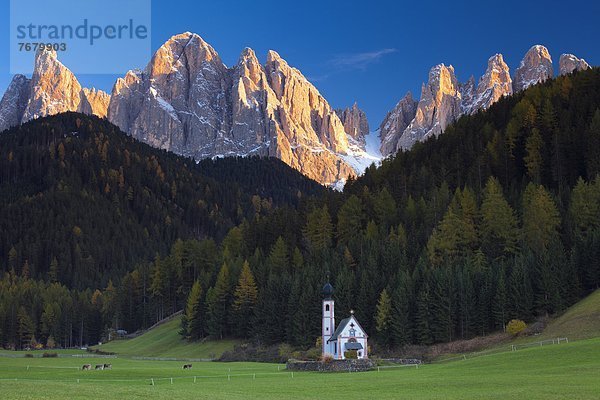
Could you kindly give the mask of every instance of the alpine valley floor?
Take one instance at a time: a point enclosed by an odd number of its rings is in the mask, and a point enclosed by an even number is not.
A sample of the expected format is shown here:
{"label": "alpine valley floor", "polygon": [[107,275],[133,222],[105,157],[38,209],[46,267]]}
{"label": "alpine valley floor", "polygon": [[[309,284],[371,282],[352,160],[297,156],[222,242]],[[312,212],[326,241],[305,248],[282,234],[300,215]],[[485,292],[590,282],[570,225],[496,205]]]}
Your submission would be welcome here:
{"label": "alpine valley floor", "polygon": [[[213,399],[362,399],[366,398],[389,399],[565,399],[597,399],[600,392],[600,337],[557,345],[532,348],[456,361],[412,367],[385,368],[367,373],[344,373],[336,374],[287,372],[281,364],[194,362],[192,370],[182,371],[180,361],[150,361],[118,358],[112,359],[67,357],[55,358],[23,358],[0,357],[0,399],[89,399],[94,398]],[[111,362],[114,369],[101,371],[82,371],[78,368],[85,363],[95,364]]]}

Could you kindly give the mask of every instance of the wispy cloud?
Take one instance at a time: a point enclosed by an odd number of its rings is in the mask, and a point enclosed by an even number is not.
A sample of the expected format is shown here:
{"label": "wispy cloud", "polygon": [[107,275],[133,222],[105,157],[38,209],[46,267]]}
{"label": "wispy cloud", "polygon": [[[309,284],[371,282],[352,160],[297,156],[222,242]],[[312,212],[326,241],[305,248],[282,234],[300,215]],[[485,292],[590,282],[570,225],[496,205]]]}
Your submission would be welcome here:
{"label": "wispy cloud", "polygon": [[397,50],[393,48],[387,48],[369,52],[346,54],[341,54],[334,57],[329,61],[329,65],[338,69],[345,70],[365,70],[369,65],[378,61],[385,55],[396,52]]}

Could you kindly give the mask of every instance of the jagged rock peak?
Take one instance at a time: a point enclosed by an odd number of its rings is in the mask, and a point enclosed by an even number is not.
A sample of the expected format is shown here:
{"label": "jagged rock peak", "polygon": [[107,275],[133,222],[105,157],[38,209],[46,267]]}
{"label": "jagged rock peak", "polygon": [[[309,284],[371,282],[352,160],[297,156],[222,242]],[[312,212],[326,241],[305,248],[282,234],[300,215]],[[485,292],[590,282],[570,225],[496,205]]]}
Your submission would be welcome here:
{"label": "jagged rock peak", "polygon": [[381,145],[380,149],[383,156],[387,156],[395,153],[398,149],[398,142],[403,132],[414,118],[417,110],[418,102],[413,97],[411,92],[409,91],[386,116],[380,126],[380,131]]}
{"label": "jagged rock peak", "polygon": [[78,111],[81,98],[81,86],[73,73],[57,60],[57,56],[55,50],[47,50],[36,53],[34,69],[31,81],[31,89],[27,106],[22,117],[22,122],[35,118],[67,111]]}
{"label": "jagged rock peak", "polygon": [[339,109],[335,110],[344,127],[346,134],[360,144],[364,145],[365,135],[368,135],[370,130],[366,114],[359,108],[356,102],[352,106],[345,109]]}
{"label": "jagged rock peak", "polygon": [[9,86],[0,101],[0,131],[4,130],[17,125],[21,122],[24,111],[27,106],[28,99],[30,91],[30,79],[21,74],[17,74],[13,78]]}
{"label": "jagged rock peak", "polygon": [[94,88],[89,89],[84,87],[81,92],[82,96],[80,104],[79,111],[89,115],[95,115],[103,118],[107,116],[108,108],[110,100],[110,95],[102,90],[98,90]]}
{"label": "jagged rock peak", "polygon": [[561,54],[559,61],[559,71],[560,75],[565,75],[571,73],[575,71],[585,70],[591,67],[584,59],[580,59],[572,54]]}
{"label": "jagged rock peak", "polygon": [[527,88],[532,85],[542,82],[553,77],[552,59],[546,47],[539,45],[535,45],[530,48],[525,55],[518,68],[516,69],[513,84],[513,91],[518,92]]}
{"label": "jagged rock peak", "polygon": [[341,121],[318,91],[297,69],[293,68],[274,51],[268,51],[266,65],[261,65],[252,49],[247,48],[242,51],[236,65],[231,68],[225,66],[214,49],[197,35],[188,32],[173,37],[159,48],[143,73],[131,72],[116,82],[113,90],[108,115],[108,119],[136,138],[154,146],[197,159],[220,156],[253,154],[275,156],[310,177],[324,184],[332,184],[355,174],[341,157],[348,151],[348,140]]}
{"label": "jagged rock peak", "polygon": [[418,141],[422,141],[432,136],[437,136],[452,122],[461,114],[461,95],[453,66],[447,66],[443,64],[439,64],[430,69],[428,82],[422,86],[421,98],[418,105],[415,117],[399,139],[398,147],[404,149],[409,149],[412,145]]}
{"label": "jagged rock peak", "polygon": [[486,109],[501,98],[513,94],[512,81],[510,74],[510,70],[508,66],[505,62],[501,54],[496,54],[489,58],[486,71],[479,82],[470,107],[465,109],[466,112],[471,114],[482,109]]}

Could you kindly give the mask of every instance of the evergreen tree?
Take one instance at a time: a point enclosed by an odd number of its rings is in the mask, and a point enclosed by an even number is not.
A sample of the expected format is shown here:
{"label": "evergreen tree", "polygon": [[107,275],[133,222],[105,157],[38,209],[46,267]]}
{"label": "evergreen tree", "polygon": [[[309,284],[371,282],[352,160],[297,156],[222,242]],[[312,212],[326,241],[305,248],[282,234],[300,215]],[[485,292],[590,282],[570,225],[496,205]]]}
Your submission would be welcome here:
{"label": "evergreen tree", "polygon": [[196,340],[202,338],[205,332],[205,324],[206,322],[204,317],[205,311],[205,306],[203,302],[203,292],[202,287],[199,281],[195,281],[188,296],[187,302],[184,313],[182,317],[182,325],[181,334],[185,337],[191,340]]}
{"label": "evergreen tree", "polygon": [[481,207],[481,229],[480,227],[482,249],[486,255],[494,259],[501,257],[505,257],[516,253],[519,233],[515,213],[503,196],[500,184],[496,178],[490,177],[485,187],[483,194],[483,199]]}
{"label": "evergreen tree", "polygon": [[391,335],[393,344],[398,345],[405,345],[412,342],[413,320],[411,310],[411,305],[412,293],[410,279],[407,273],[400,273],[393,291],[392,298],[392,307],[390,324],[391,326]]}
{"label": "evergreen tree", "polygon": [[351,195],[346,201],[339,210],[337,217],[336,235],[340,244],[347,245],[354,241],[360,234],[363,228],[364,221],[365,219],[362,202],[356,195]]}
{"label": "evergreen tree", "polygon": [[207,310],[207,323],[208,333],[215,338],[221,339],[228,335],[229,331],[229,318],[228,312],[230,305],[230,275],[228,266],[225,262],[220,270],[215,284],[207,294],[206,300]]}
{"label": "evergreen tree", "polygon": [[251,332],[250,327],[254,317],[254,309],[256,305],[258,297],[258,290],[248,261],[245,261],[243,265],[237,285],[234,292],[234,298],[232,306],[232,325],[234,328],[234,333],[239,337],[249,337]]}
{"label": "evergreen tree", "polygon": [[392,339],[391,330],[392,332],[392,325],[391,321],[392,317],[392,305],[390,296],[386,288],[381,293],[377,304],[375,320],[378,342],[387,346],[391,343]]}
{"label": "evergreen tree", "polygon": [[541,254],[546,251],[551,242],[557,237],[560,223],[560,216],[557,208],[550,195],[543,186],[537,186],[531,183],[527,187],[523,196],[523,238],[526,246],[537,254]]}

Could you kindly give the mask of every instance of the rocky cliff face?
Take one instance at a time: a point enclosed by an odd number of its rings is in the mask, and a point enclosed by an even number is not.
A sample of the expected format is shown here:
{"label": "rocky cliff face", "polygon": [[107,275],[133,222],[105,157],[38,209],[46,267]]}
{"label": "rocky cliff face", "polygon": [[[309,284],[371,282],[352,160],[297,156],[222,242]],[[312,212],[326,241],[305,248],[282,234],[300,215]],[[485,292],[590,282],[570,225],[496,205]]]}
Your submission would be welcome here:
{"label": "rocky cliff face", "polygon": [[188,32],[173,37],[159,49],[143,72],[131,71],[114,85],[107,117],[122,129],[138,139],[155,146],[198,159],[209,157],[258,154],[276,156],[308,176],[324,184],[332,184],[356,173],[341,157],[349,152],[347,135],[339,118],[314,86],[296,69],[291,67],[275,51],[270,51],[265,65],[261,65],[252,49],[245,49],[234,67],[226,68],[215,50],[197,35]]}
{"label": "rocky cliff face", "polygon": [[110,95],[103,91],[93,88],[89,89],[84,87],[81,92],[81,99],[79,107],[79,112],[91,115],[96,115],[102,118],[106,117],[110,100]]}
{"label": "rocky cliff face", "polygon": [[15,75],[0,102],[0,131],[4,130],[17,125],[21,123],[24,112],[27,106],[30,90],[30,80],[23,75]]}
{"label": "rocky cliff face", "polygon": [[398,147],[404,149],[408,149],[418,141],[423,141],[430,137],[439,135],[443,130],[461,114],[461,96],[458,83],[454,73],[454,67],[440,64],[430,69],[428,82],[422,86],[421,98],[417,107],[416,113],[414,118],[398,140]]}
{"label": "rocky cliff face", "polygon": [[32,78],[28,79],[22,75],[16,75],[0,103],[0,130],[25,122],[31,119],[68,111],[74,111],[106,117],[109,100],[109,96],[101,90],[82,88],[78,81],[71,71],[58,61],[54,50],[36,53],[34,68]]}
{"label": "rocky cliff face", "polygon": [[[435,67],[430,71],[428,84],[423,85],[421,97],[416,112],[412,113],[412,97],[403,99],[386,117],[380,126],[381,150],[384,157],[393,154],[400,149],[409,149],[416,142],[441,133],[448,124],[464,114],[473,114],[482,109],[486,109],[503,97],[553,77],[552,60],[545,46],[537,45],[528,50],[515,73],[514,79],[511,79],[510,70],[500,53],[489,58],[486,71],[476,84],[473,77],[463,84],[457,82],[452,67],[447,67],[442,64]],[[590,68],[586,61],[569,54],[563,54],[560,59],[560,73],[565,74],[577,70]],[[407,124],[407,118],[412,119]]]}
{"label": "rocky cliff face", "polygon": [[553,77],[553,69],[551,57],[546,47],[539,45],[535,45],[528,50],[520,64],[520,66],[516,69],[513,84],[513,91],[518,92],[527,88],[532,85],[542,82]]}
{"label": "rocky cliff face", "polygon": [[591,67],[584,59],[580,59],[572,54],[561,54],[559,61],[559,71],[560,75],[564,75],[569,74],[575,71],[585,70]]}
{"label": "rocky cliff face", "polygon": [[380,126],[381,151],[382,155],[386,156],[399,151],[398,142],[402,134],[414,118],[416,114],[418,103],[409,91],[396,105],[393,110],[388,113]]}
{"label": "rocky cliff face", "polygon": [[[470,104],[466,107],[465,112],[471,114],[483,109],[487,109],[491,105],[504,96],[513,94],[512,85],[512,81],[508,65],[505,63],[501,54],[496,54],[489,59],[485,74],[480,79],[474,94],[471,99]],[[463,95],[463,103],[464,105],[467,97]]]}
{"label": "rocky cliff face", "polygon": [[365,136],[369,134],[370,130],[366,114],[358,106],[356,101],[351,108],[341,109],[337,109],[336,113],[340,119],[344,127],[346,134],[358,144],[364,147],[365,143]]}
{"label": "rocky cliff face", "polygon": [[124,78],[118,80],[113,89],[108,114],[109,120],[134,137],[153,146],[198,159],[216,155],[225,155],[235,150],[234,144],[227,140],[230,119],[225,118],[228,113],[227,90],[232,86],[227,69],[215,51],[197,35],[182,34],[174,36],[159,48],[143,72],[130,71]]}

